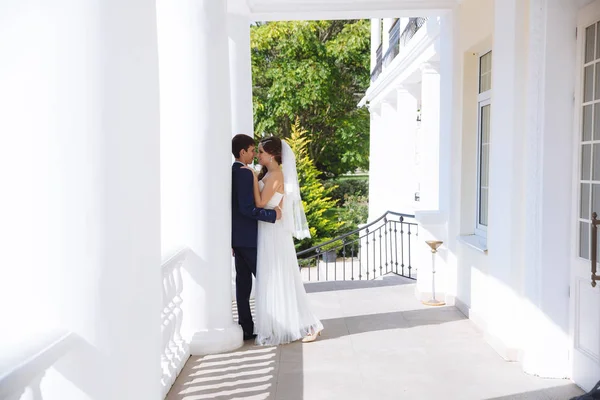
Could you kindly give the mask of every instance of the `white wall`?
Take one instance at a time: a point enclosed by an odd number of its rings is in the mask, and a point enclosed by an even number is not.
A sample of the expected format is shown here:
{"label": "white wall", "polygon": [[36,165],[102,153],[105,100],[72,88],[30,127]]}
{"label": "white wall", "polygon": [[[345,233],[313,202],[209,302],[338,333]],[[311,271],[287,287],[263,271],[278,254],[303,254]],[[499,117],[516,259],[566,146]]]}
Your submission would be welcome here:
{"label": "white wall", "polygon": [[569,375],[568,348],[568,290],[570,259],[570,217],[572,158],[572,103],[574,75],[576,5],[562,0],[520,2],[466,1],[460,5],[460,20],[470,22],[460,24],[460,56],[462,79],[462,108],[460,112],[461,160],[454,173],[460,172],[460,190],[453,196],[454,212],[459,212],[460,234],[472,234],[475,226],[477,129],[477,80],[478,56],[493,49],[492,114],[490,178],[489,224],[487,234],[487,254],[461,243],[456,249],[458,274],[456,293],[457,305],[484,329],[490,343],[504,358],[524,360],[525,371],[543,376],[560,377]]}
{"label": "white wall", "polygon": [[[478,82],[478,56],[492,48],[493,18],[493,0],[478,1],[468,0],[463,2],[459,10],[459,51],[457,55],[459,63],[459,73],[462,77],[461,84],[461,106],[458,110],[459,129],[456,134],[460,135],[460,146],[461,154],[460,163],[454,165],[455,175],[460,177],[459,191],[455,191],[452,202],[458,206],[453,208],[454,213],[460,213],[454,220],[459,222],[458,233],[462,235],[473,234],[476,219],[477,147],[477,104]],[[487,298],[489,266],[489,257],[481,251],[459,242],[454,249],[458,260],[457,267],[456,304],[466,314],[483,327],[485,326],[484,316],[487,311]]]}

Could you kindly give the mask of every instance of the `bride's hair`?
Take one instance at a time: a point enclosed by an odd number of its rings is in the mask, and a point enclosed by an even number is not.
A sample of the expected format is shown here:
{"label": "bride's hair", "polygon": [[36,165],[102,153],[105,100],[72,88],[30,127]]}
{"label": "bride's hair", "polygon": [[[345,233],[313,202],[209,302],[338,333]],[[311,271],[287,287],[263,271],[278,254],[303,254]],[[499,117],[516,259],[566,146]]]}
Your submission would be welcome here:
{"label": "bride's hair", "polygon": [[[272,137],[265,138],[260,141],[259,144],[265,152],[274,157],[278,164],[282,165],[282,143],[280,138],[274,136],[270,136]],[[260,173],[258,177],[259,180],[263,178],[267,171],[267,168],[263,166]]]}

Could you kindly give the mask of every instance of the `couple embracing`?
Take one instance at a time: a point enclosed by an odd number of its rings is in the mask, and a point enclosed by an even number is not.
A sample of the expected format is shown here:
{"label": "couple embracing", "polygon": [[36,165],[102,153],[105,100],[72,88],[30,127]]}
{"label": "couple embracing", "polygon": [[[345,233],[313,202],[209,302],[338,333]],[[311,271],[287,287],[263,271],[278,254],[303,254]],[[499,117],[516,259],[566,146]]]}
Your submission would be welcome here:
{"label": "couple embracing", "polygon": [[[258,345],[278,345],[302,339],[305,343],[314,341],[323,329],[322,324],[311,311],[300,273],[294,245],[293,236],[299,239],[311,237],[301,201],[294,153],[286,142],[276,137],[269,137],[261,140],[258,146],[258,162],[262,167],[259,175],[248,166],[254,159],[256,152],[254,140],[250,136],[239,134],[232,139],[232,152],[235,158],[232,168],[232,246],[235,259],[236,277],[236,294],[239,322],[244,332],[244,340],[256,339]],[[252,286],[252,274],[256,277],[255,307],[256,315],[256,325],[253,320],[249,303]]]}

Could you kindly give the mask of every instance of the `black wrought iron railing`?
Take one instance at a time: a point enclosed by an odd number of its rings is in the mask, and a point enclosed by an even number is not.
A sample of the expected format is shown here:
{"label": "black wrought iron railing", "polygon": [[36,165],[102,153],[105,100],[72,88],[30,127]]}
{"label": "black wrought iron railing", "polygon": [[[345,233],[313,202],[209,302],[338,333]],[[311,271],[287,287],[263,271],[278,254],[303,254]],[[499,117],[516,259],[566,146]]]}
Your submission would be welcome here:
{"label": "black wrought iron railing", "polygon": [[389,31],[389,46],[384,57],[383,62],[383,66],[387,67],[399,53],[400,47],[400,19],[396,19]]}
{"label": "black wrought iron railing", "polygon": [[410,18],[407,25],[403,31],[400,36],[400,46],[401,48],[407,45],[408,43],[416,33],[426,22],[428,18],[418,17]]}
{"label": "black wrought iron railing", "polygon": [[376,64],[372,72],[371,73],[371,81],[374,82],[382,71],[382,46],[380,45],[376,51]]}
{"label": "black wrought iron railing", "polygon": [[416,279],[416,268],[413,264],[413,258],[412,245],[418,235],[418,225],[415,221],[413,215],[404,214],[388,211],[376,220],[360,228],[342,235],[336,238],[297,253],[301,273],[304,281],[371,280],[389,274],[394,274],[413,279]]}

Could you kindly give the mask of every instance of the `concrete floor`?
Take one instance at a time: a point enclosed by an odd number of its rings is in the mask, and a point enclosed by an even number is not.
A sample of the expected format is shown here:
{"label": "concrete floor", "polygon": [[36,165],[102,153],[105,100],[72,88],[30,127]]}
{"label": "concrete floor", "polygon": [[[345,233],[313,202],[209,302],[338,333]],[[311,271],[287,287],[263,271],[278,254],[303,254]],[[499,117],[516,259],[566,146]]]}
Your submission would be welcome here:
{"label": "concrete floor", "polygon": [[168,396],[167,400],[226,399],[279,399],[284,400],[383,399],[495,399],[567,399],[583,393],[577,386],[566,380],[547,380],[525,375],[518,363],[505,362],[487,345],[474,325],[453,307],[427,308],[415,300],[413,282],[396,276],[387,276],[380,280],[367,282],[333,282],[311,283],[306,285],[315,311],[325,326],[323,334],[316,342],[304,344],[299,342],[277,347],[259,347],[249,343],[234,352],[202,357],[191,357]]}

